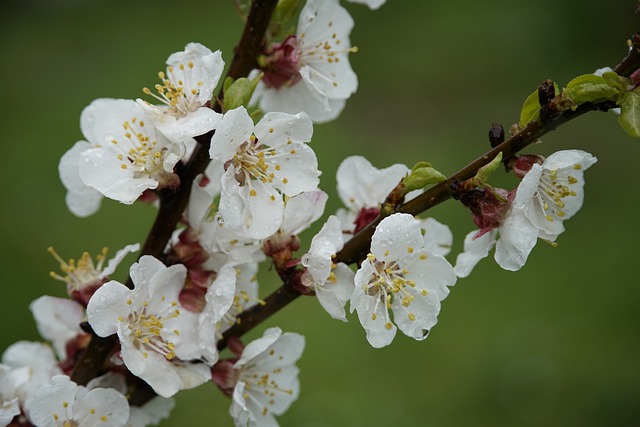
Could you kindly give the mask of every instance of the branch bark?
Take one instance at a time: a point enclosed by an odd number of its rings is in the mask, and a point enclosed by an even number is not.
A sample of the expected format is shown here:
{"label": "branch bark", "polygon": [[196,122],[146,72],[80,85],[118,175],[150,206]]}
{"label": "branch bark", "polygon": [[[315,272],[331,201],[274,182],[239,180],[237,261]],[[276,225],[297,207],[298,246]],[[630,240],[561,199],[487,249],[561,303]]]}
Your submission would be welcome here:
{"label": "branch bark", "polygon": [[[558,112],[551,111],[530,123],[523,129],[491,150],[485,153],[449,177],[445,181],[430,188],[414,199],[401,205],[391,213],[402,212],[417,215],[453,197],[454,193],[452,184],[475,176],[479,168],[489,163],[502,151],[504,159],[508,159],[534,142],[544,135],[556,129],[560,126],[590,111],[607,111],[616,106],[609,102],[602,103],[584,103],[574,110]],[[266,304],[255,306],[247,310],[238,317],[238,324],[226,332],[217,347],[222,350],[231,336],[240,336],[300,296],[286,283],[265,299]],[[336,255],[335,262],[355,263],[369,252],[371,238],[376,227],[384,217],[390,214],[383,209],[376,219],[347,242],[341,251]],[[640,68],[640,30],[629,41],[630,49],[627,55],[613,70],[621,76],[628,77]]]}

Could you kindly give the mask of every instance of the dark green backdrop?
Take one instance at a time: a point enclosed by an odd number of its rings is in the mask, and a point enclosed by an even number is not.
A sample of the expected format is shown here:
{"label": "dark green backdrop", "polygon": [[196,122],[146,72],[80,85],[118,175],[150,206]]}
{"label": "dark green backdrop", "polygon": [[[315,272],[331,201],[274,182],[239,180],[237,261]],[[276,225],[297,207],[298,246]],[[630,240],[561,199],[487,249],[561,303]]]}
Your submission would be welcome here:
{"label": "dark green backdrop", "polygon": [[[439,324],[425,343],[399,336],[388,349],[371,349],[355,316],[346,324],[331,320],[313,299],[302,299],[268,322],[307,336],[307,348],[300,363],[302,395],[280,422],[289,427],[419,425],[444,426],[481,425],[504,426],[636,426],[640,418],[640,366],[637,196],[640,141],[629,139],[617,126],[614,114],[591,113],[547,136],[535,151],[546,155],[558,149],[579,148],[592,152],[600,161],[587,172],[586,204],[577,217],[569,221],[556,249],[540,242],[523,271],[508,274],[486,259],[469,279],[460,280],[443,306]],[[143,239],[151,223],[154,209],[147,206],[126,207],[107,200],[96,216],[80,221],[67,212],[56,168],[60,156],[81,136],[78,125],[81,109],[97,97],[138,98],[142,87],[154,84],[167,56],[193,40],[221,50],[227,62],[242,28],[230,1],[5,0],[0,7],[0,106],[1,166],[0,256],[2,284],[0,350],[19,339],[39,339],[27,305],[41,294],[64,295],[63,287],[47,276],[56,266],[45,249],[52,244],[66,257],[77,257],[83,250],[115,249]],[[551,77],[561,85],[576,75],[616,63],[626,53],[625,39],[637,29],[636,1],[500,0],[450,2],[391,0],[377,12],[347,3],[357,23],[351,39],[361,50],[351,58],[361,85],[338,121],[317,127],[313,142],[323,174],[321,186],[333,198],[326,212],[336,209],[335,170],[344,156],[362,153],[379,166],[428,160],[447,174],[455,171],[488,147],[486,132],[493,121],[508,126],[517,120],[522,100],[543,80]],[[211,386],[179,394],[177,408],[164,426],[204,425],[229,426],[228,401]],[[434,216],[453,227],[458,252],[464,235],[473,226],[467,213],[451,202],[432,210]],[[266,293],[278,285],[267,271],[260,279]],[[498,185],[516,185],[510,177],[498,177]],[[123,280],[126,268],[116,276]]]}

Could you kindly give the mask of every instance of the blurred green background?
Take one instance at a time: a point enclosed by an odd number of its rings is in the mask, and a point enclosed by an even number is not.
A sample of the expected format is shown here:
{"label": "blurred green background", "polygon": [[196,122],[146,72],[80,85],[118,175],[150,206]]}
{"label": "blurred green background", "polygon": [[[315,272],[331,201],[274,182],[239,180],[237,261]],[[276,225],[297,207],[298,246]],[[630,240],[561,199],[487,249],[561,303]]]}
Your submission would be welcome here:
{"label": "blurred green background", "polygon": [[[399,335],[390,347],[378,351],[369,346],[355,315],[347,325],[329,318],[312,298],[302,299],[273,317],[269,324],[306,335],[307,347],[301,363],[302,396],[280,420],[283,426],[489,425],[496,426],[634,426],[640,425],[640,290],[638,286],[637,176],[640,141],[631,140],[618,128],[614,114],[591,113],[549,135],[531,151],[547,155],[559,149],[582,148],[600,159],[587,173],[587,197],[581,213],[569,221],[556,249],[540,242],[527,264],[518,274],[501,271],[490,258],[479,265],[470,279],[460,280],[443,306],[439,324],[424,343]],[[64,296],[64,287],[47,276],[57,266],[45,249],[53,244],[64,257],[77,257],[84,249],[96,253],[103,245],[114,249],[144,239],[155,210],[148,206],[127,207],[107,200],[98,215],[81,221],[67,211],[57,172],[58,159],[80,136],[79,112],[96,97],[139,98],[142,87],[154,84],[167,56],[193,40],[221,50],[227,63],[242,28],[231,1],[5,0],[0,4],[0,79],[2,86],[0,129],[3,164],[1,173],[0,248],[3,294],[0,312],[0,350],[19,339],[39,339],[27,305],[41,294]],[[346,3],[356,22],[351,41],[361,49],[351,58],[361,86],[338,121],[316,127],[313,143],[323,173],[321,186],[332,197],[326,213],[336,210],[335,170],[345,155],[362,154],[378,166],[427,160],[446,173],[452,173],[488,148],[487,131],[493,121],[509,126],[517,120],[521,103],[546,77],[563,84],[574,76],[616,63],[626,54],[625,40],[638,28],[637,1],[578,0],[417,2],[391,0],[378,11]],[[198,425],[231,426],[227,400],[212,386],[181,393],[172,416],[163,426]],[[430,214],[451,226],[456,236],[454,256],[473,224],[464,210],[451,201]],[[268,271],[260,277],[265,294],[279,285]],[[516,181],[500,173],[495,185],[513,187]],[[126,266],[115,277],[125,279]]]}

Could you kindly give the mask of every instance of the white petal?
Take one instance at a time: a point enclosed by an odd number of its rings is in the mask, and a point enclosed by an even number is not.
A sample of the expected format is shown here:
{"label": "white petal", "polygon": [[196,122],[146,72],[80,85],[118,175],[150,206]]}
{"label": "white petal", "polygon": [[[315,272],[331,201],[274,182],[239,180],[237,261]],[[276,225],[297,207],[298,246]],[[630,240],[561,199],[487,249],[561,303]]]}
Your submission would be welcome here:
{"label": "white petal", "polygon": [[336,266],[334,273],[336,277],[336,282],[326,282],[322,285],[315,286],[315,290],[318,300],[324,309],[335,319],[341,320],[346,322],[345,310],[344,306],[350,299],[353,294],[354,288],[354,273],[349,267],[342,263]]}
{"label": "white petal", "polygon": [[340,165],[337,172],[337,182],[339,195],[345,206],[349,207],[352,211],[358,211],[363,207],[379,207],[389,193],[400,181],[405,176],[408,171],[407,167],[400,164],[396,164],[384,169],[378,169],[371,165],[371,163],[363,157],[359,156],[352,156],[345,159]]}
{"label": "white petal", "polygon": [[346,105],[346,99],[334,99],[320,100],[312,94],[312,90],[304,81],[300,81],[291,86],[284,86],[278,89],[266,88],[261,82],[258,86],[256,93],[258,93],[258,89],[262,88],[261,92],[256,96],[260,101],[260,108],[265,111],[280,111],[293,114],[301,112],[305,112],[311,119],[315,123],[323,123],[331,121],[338,117]]}
{"label": "white petal", "polygon": [[75,414],[74,419],[78,421],[83,427],[96,427],[100,426],[107,427],[114,427],[125,426],[129,418],[129,405],[126,397],[113,389],[97,388],[98,389],[89,390],[82,398],[77,400],[75,406]]}
{"label": "white petal", "polygon": [[82,133],[93,147],[100,146],[108,146],[113,138],[115,134],[123,133],[122,128],[124,122],[129,121],[134,117],[144,117],[144,111],[135,101],[128,99],[99,98],[95,100],[81,112],[80,125]]}
{"label": "white petal", "polygon": [[262,337],[255,340],[250,343],[245,347],[239,360],[234,364],[234,368],[239,368],[245,365],[250,361],[266,351],[282,334],[281,328],[273,327],[265,330]]}
{"label": "white petal", "polygon": [[427,251],[433,254],[438,254],[444,256],[448,255],[451,250],[453,239],[453,235],[450,229],[447,225],[443,224],[432,218],[420,219],[422,232],[423,230],[424,247]]}
{"label": "white petal", "polygon": [[290,140],[293,143],[305,143],[311,141],[313,133],[313,125],[311,120],[306,113],[291,114],[279,112],[269,112],[256,124],[254,133],[259,142],[273,148],[288,145]]}
{"label": "white petal", "polygon": [[477,238],[473,239],[479,232],[475,230],[466,235],[464,242],[464,251],[457,256],[454,271],[457,277],[463,278],[468,276],[479,261],[488,256],[489,251],[496,243],[496,231],[488,232]]}
{"label": "white petal", "polygon": [[122,249],[118,250],[113,258],[109,260],[107,265],[104,269],[100,275],[101,278],[105,278],[114,273],[117,267],[128,254],[136,252],[140,249],[140,245],[136,243],[137,244],[127,245]]}
{"label": "white petal", "polygon": [[98,211],[103,196],[98,191],[84,183],[80,177],[79,168],[81,153],[93,147],[91,144],[85,141],[79,141],[61,157],[58,168],[61,181],[67,190],[66,201],[69,210],[75,215],[81,217],[87,217]]}
{"label": "white petal", "polygon": [[118,328],[119,318],[124,318],[128,316],[131,310],[130,306],[126,302],[131,296],[131,291],[125,286],[116,281],[110,281],[101,286],[94,294],[89,301],[87,308],[87,315],[88,321],[96,334],[102,337],[106,337],[117,332]]}
{"label": "white petal", "polygon": [[420,228],[420,222],[411,215],[407,214],[397,213],[384,218],[376,228],[371,241],[371,252],[378,260],[399,260],[422,248],[424,243]]}
{"label": "white petal", "polygon": [[57,375],[52,378],[48,384],[43,384],[28,401],[27,412],[32,423],[40,427],[58,427],[58,421],[54,418],[54,414],[59,414],[60,421],[72,420],[72,418],[67,418],[65,414],[73,414],[73,405],[78,388],[78,385],[73,382],[65,375]]}
{"label": "white petal", "polygon": [[40,334],[52,343],[60,359],[66,359],[66,342],[82,333],[82,331],[79,326],[84,317],[84,308],[79,304],[71,299],[42,296],[31,303],[30,308],[36,321],[36,325]]}
{"label": "white petal", "polygon": [[146,176],[135,177],[133,168],[128,166],[125,170],[121,167],[122,163],[117,157],[117,153],[108,148],[93,148],[82,153],[79,170],[82,180],[88,185],[94,188],[106,197],[119,201],[126,204],[132,204],[146,189],[155,189],[158,185],[157,181]]}
{"label": "white petal", "polygon": [[215,133],[211,141],[211,145],[209,153],[212,159],[223,163],[233,158],[236,152],[242,143],[249,140],[254,128],[254,123],[244,107],[241,106],[225,113],[217,128]]}
{"label": "white petal", "polygon": [[[271,186],[256,180],[252,180],[250,185],[240,186],[235,177],[235,168],[230,166],[222,179],[223,185],[220,203],[220,213],[225,225],[254,239],[261,239],[269,237],[279,229],[283,220],[284,203],[280,194]],[[251,190],[255,191],[255,195],[251,195]]]}
{"label": "white petal", "polygon": [[319,190],[315,191],[310,191],[299,194],[287,200],[285,205],[281,229],[284,230],[284,234],[296,235],[307,228],[319,218],[323,214],[328,195],[322,191]]}
{"label": "white petal", "polygon": [[580,165],[580,169],[575,169],[578,170],[584,171],[597,162],[597,158],[587,152],[580,150],[561,150],[550,155],[543,163],[543,168],[550,170],[569,168],[573,169],[575,165]]}
{"label": "white petal", "polygon": [[[167,65],[174,67],[174,72],[177,78],[184,81],[186,87],[199,89],[199,93],[197,97],[202,105],[212,98],[212,93],[218,83],[224,69],[224,62],[222,59],[220,49],[213,52],[202,44],[193,42],[187,44],[184,51],[178,52],[171,54],[167,60]],[[185,71],[180,70],[179,64],[185,65]],[[193,68],[188,67],[189,62],[193,62]]]}
{"label": "white petal", "polygon": [[[434,293],[429,293],[425,296],[420,293],[421,289],[417,288],[407,288],[407,292],[415,297],[408,307],[404,308],[399,299],[395,299],[392,305],[392,309],[394,313],[394,321],[398,327],[404,334],[417,340],[423,340],[427,337],[430,330],[437,322],[437,317],[440,310],[440,306],[439,297]],[[409,316],[411,313],[413,321]]]}
{"label": "white petal", "polygon": [[500,237],[496,246],[495,258],[496,262],[504,269],[512,271],[518,271],[525,263],[529,254],[537,242],[538,234],[538,230],[526,217],[522,210],[514,206],[499,229]]}
{"label": "white petal", "polygon": [[448,287],[455,285],[457,278],[452,267],[446,259],[440,255],[432,254],[428,254],[425,250],[421,250],[399,262],[399,266],[408,271],[405,275],[405,278],[416,282],[416,289],[426,289],[431,293],[435,292],[438,296],[439,300],[443,300],[449,293]]}
{"label": "white petal", "polygon": [[275,177],[272,185],[288,196],[294,196],[302,192],[315,190],[319,183],[319,178],[320,172],[318,169],[317,159],[315,153],[307,144],[299,143],[294,143],[278,147],[275,149],[276,155],[267,159],[268,164],[274,166],[271,170]]}

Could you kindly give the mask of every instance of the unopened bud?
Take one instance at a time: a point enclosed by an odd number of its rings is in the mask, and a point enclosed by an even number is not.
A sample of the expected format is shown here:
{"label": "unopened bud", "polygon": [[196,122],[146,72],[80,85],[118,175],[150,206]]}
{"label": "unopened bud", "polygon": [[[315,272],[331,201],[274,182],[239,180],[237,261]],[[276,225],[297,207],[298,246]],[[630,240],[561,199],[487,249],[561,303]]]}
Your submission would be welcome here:
{"label": "unopened bud", "polygon": [[[424,188],[428,185],[435,184],[442,182],[447,178],[443,174],[430,166],[425,166],[420,163],[420,166],[416,165],[409,175],[403,179],[403,181],[406,187],[406,191],[408,192]],[[420,162],[426,164],[426,162]]]}
{"label": "unopened bud", "polygon": [[525,154],[517,157],[515,161],[511,165],[513,171],[519,179],[522,179],[531,169],[534,164],[542,164],[545,159],[542,155],[529,154]]}
{"label": "unopened bud", "polygon": [[494,148],[500,144],[505,141],[505,132],[503,126],[497,123],[493,123],[488,133],[490,143],[492,148]]}

